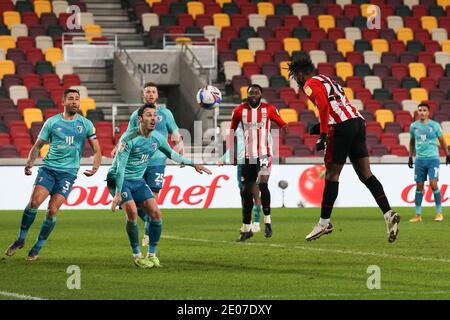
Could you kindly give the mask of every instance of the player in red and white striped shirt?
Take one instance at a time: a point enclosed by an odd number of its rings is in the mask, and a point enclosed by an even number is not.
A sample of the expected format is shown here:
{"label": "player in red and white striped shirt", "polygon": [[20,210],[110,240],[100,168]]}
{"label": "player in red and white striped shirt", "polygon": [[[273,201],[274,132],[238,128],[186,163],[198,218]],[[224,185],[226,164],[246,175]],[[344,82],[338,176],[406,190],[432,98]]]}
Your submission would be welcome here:
{"label": "player in red and white striped shirt", "polygon": [[331,233],[334,229],[330,221],[331,213],[338,194],[339,176],[348,156],[359,178],[371,192],[384,215],[387,226],[389,242],[394,242],[397,236],[400,217],[390,206],[381,184],[370,170],[369,154],[366,144],[366,133],[365,120],[358,111],[349,101],[340,85],[325,75],[318,74],[310,58],[296,60],[289,65],[289,76],[295,79],[300,87],[317,107],[319,111],[320,125],[315,127],[311,133],[321,134],[315,146],[318,151],[325,149],[326,180],[323,195],[320,220],[311,233],[306,236],[306,240],[310,241],[316,239],[325,234]]}
{"label": "player in red and white striped shirt", "polygon": [[240,123],[242,126],[244,134],[244,156],[245,160],[242,167],[242,171],[243,189],[242,193],[243,205],[243,228],[238,241],[244,241],[253,235],[251,228],[251,216],[253,205],[253,200],[252,191],[258,178],[258,185],[261,192],[261,201],[264,215],[265,227],[265,237],[271,237],[272,233],[270,211],[270,192],[268,188],[268,182],[270,174],[271,160],[273,154],[271,145],[269,140],[271,121],[275,121],[281,129],[287,125],[280,116],[277,108],[273,105],[261,102],[263,89],[258,85],[249,85],[247,102],[241,104],[233,110],[228,146],[233,146],[234,132]]}

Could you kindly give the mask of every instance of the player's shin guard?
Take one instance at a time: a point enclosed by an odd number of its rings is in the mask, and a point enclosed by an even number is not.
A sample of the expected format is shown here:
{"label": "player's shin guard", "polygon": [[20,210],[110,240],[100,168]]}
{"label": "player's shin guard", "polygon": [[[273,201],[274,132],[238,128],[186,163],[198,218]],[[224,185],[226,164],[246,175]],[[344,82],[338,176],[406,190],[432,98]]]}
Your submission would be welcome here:
{"label": "player's shin guard", "polygon": [[382,210],[383,214],[387,212],[392,209],[391,208],[389,202],[384,192],[383,186],[382,185],[377,179],[373,174],[372,176],[367,179],[363,182],[370,191],[377,203],[380,209]]}
{"label": "player's shin guard", "polygon": [[442,213],[441,199],[441,195],[440,190],[438,187],[433,193],[435,201],[435,202],[437,213]]}
{"label": "player's shin guard", "polygon": [[137,221],[133,220],[134,221],[127,221],[126,224],[126,231],[129,239],[133,254],[137,254],[141,253],[139,245],[139,230]]}
{"label": "player's shin guard", "polygon": [[251,191],[245,189],[248,189],[244,187],[244,191],[242,192],[243,208],[243,224],[247,224],[247,225],[251,224],[251,217],[253,205],[253,196]]}
{"label": "player's shin guard", "polygon": [[422,205],[423,195],[423,191],[421,190],[416,190],[415,197],[415,205],[416,215],[420,215],[421,213]]}
{"label": "player's shin guard", "polygon": [[334,203],[338,195],[339,182],[335,181],[326,180],[325,183],[325,187],[323,193],[323,197],[321,207],[321,218],[324,219],[330,219]]}
{"label": "player's shin guard", "polygon": [[261,202],[263,210],[264,215],[266,216],[270,215],[271,196],[270,193],[267,183],[259,183],[259,187],[261,192]]}
{"label": "player's shin guard", "polygon": [[48,239],[55,226],[56,222],[56,218],[54,217],[46,216],[41,226],[37,241],[33,246],[33,250],[39,252],[39,251],[43,246]]}
{"label": "player's shin guard", "polygon": [[37,214],[37,209],[27,207],[24,209],[23,213],[18,240],[19,241],[25,241],[29,229],[34,222]]}
{"label": "player's shin guard", "polygon": [[156,248],[161,236],[162,230],[162,220],[156,221],[152,221],[147,224],[149,224],[148,228],[149,238],[149,246],[148,251],[150,255],[155,255],[156,253]]}

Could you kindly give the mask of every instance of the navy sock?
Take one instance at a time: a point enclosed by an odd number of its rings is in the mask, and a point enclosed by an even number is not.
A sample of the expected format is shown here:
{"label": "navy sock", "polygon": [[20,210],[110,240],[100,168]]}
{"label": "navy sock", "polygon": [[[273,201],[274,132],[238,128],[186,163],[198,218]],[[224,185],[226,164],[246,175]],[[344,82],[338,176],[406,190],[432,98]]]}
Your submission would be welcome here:
{"label": "navy sock", "polygon": [[137,254],[141,253],[139,243],[139,230],[138,226],[137,221],[127,221],[126,226],[126,230],[132,250],[133,254]]}
{"label": "navy sock", "polygon": [[161,236],[162,230],[162,220],[156,221],[152,220],[149,224],[148,228],[149,230],[149,245],[148,252],[153,255],[156,254],[156,248]]}
{"label": "navy sock", "polygon": [[37,209],[27,207],[24,209],[20,228],[19,236],[17,240],[21,242],[25,241],[29,229],[34,222],[37,214]]}
{"label": "navy sock", "polygon": [[36,242],[33,247],[33,250],[38,251],[40,251],[43,246],[48,239],[55,226],[56,222],[56,218],[54,217],[50,217],[46,216],[41,226],[37,241]]}
{"label": "navy sock", "polygon": [[422,204],[423,196],[423,192],[418,190],[416,190],[415,197],[415,203],[416,215],[420,215],[421,213]]}

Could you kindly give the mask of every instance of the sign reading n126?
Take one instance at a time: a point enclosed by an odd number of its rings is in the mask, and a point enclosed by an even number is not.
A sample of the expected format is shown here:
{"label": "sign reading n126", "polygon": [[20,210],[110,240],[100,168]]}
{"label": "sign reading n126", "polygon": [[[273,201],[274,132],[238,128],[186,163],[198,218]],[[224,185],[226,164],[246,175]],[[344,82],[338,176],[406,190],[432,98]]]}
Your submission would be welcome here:
{"label": "sign reading n126", "polygon": [[138,69],[142,72],[146,74],[167,74],[168,72],[168,65],[164,63],[160,64],[156,63],[151,64],[151,63],[147,64],[138,64]]}

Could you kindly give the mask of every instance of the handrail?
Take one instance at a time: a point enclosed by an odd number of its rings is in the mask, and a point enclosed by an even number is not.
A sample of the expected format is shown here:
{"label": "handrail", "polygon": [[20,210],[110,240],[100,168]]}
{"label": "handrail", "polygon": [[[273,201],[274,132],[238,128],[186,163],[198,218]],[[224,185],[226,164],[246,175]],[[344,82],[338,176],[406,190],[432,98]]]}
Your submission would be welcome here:
{"label": "handrail", "polygon": [[[86,34],[83,32],[63,32],[62,35],[62,45],[64,48],[64,44],[73,44],[73,40],[65,40],[64,36],[81,36],[86,37]],[[101,36],[107,38],[109,37],[114,39],[114,48],[118,48],[119,44],[117,34],[111,33],[105,33]],[[98,44],[102,44],[105,42],[103,41],[89,41],[85,44],[91,44],[95,45]]]}
{"label": "handrail", "polygon": [[119,54],[125,54],[126,59],[125,63],[127,68],[130,62],[133,70],[133,76],[138,77],[140,86],[141,88],[144,84],[145,80],[145,76],[131,57],[125,48],[121,48],[119,44]]}
{"label": "handrail", "polygon": [[203,67],[202,63],[200,61],[196,56],[194,52],[189,48],[189,46],[182,42],[181,46],[181,50],[185,57],[188,58],[187,52],[192,57],[191,66],[199,70],[199,72],[205,76],[208,84],[211,84],[211,80],[207,69]]}

